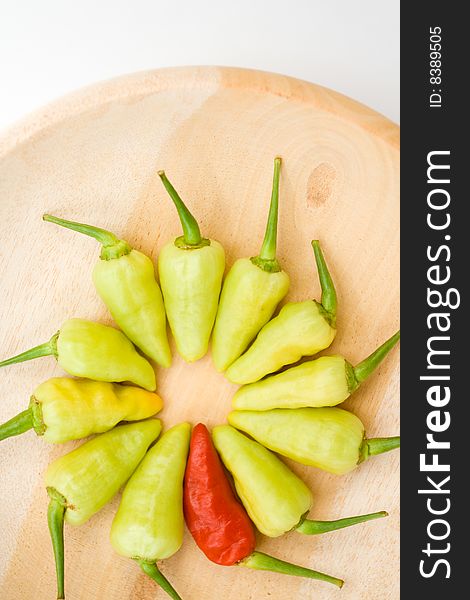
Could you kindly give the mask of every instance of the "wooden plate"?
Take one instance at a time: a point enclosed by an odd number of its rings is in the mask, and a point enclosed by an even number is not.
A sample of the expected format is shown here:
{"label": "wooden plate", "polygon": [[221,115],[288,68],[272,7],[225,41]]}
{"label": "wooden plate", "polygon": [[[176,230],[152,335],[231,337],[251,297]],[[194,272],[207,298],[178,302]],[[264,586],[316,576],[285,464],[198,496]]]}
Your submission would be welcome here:
{"label": "wooden plate", "polygon": [[[77,316],[111,323],[109,315],[95,293],[90,274],[99,252],[97,242],[41,221],[44,212],[96,224],[113,231],[155,259],[163,243],[181,233],[177,217],[156,173],[163,167],[200,221],[203,234],[218,239],[226,247],[228,267],[237,257],[255,255],[260,247],[270,195],[273,156],[283,156],[278,258],[291,276],[290,301],[320,296],[310,240],[319,237],[335,280],[339,297],[338,335],[330,352],[341,352],[352,362],[359,361],[396,330],[399,316],[399,278],[398,127],[381,115],[333,91],[288,77],[247,70],[203,67],[162,70],[135,74],[88,88],[58,101],[11,130],[0,142],[1,355],[7,357],[48,339],[68,317]],[[312,539],[293,532],[275,540],[258,536],[260,550],[346,579],[342,592],[323,583],[233,567],[223,568],[208,562],[187,533],[181,551],[160,566],[185,600],[295,599],[389,600],[398,598],[398,452],[370,460],[348,476],[338,477],[292,463],[294,470],[310,484],[317,499],[312,514],[321,520],[385,509],[391,517]],[[54,566],[46,521],[47,498],[41,477],[49,461],[75,447],[75,443],[52,447],[31,433],[1,443],[0,528],[3,537],[0,552],[1,597],[10,600],[50,600],[55,594]],[[66,527],[66,587],[68,600],[147,600],[166,597],[131,561],[115,555],[109,541],[109,528],[118,503],[118,497],[81,528]],[[225,421],[235,387],[214,371],[209,355],[189,366],[176,355],[171,370],[158,369],[158,388],[166,403],[162,416],[166,426],[185,420],[213,425]],[[379,372],[345,404],[363,420],[369,435],[393,435],[398,433],[398,350],[394,350]],[[52,357],[2,369],[1,422],[25,408],[35,385],[61,372]]]}

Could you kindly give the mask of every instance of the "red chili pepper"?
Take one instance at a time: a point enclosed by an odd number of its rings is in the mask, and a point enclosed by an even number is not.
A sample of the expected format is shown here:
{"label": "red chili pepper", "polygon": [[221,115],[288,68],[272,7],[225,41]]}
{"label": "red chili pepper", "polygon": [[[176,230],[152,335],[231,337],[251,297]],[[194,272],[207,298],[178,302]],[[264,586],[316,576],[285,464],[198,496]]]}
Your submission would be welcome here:
{"label": "red chili pepper", "polygon": [[344,581],[325,574],[285,562],[254,550],[256,544],[254,527],[242,504],[237,500],[223,467],[222,463],[213,445],[210,434],[205,425],[199,423],[193,429],[185,475],[183,503],[186,523],[198,546],[211,561],[221,565],[229,566],[237,564],[255,569],[266,570],[316,579],[320,579],[341,587]]}
{"label": "red chili pepper", "polygon": [[184,512],[187,525],[198,546],[212,562],[227,566],[233,565],[249,555],[255,550],[256,541],[254,527],[243,506],[237,501],[206,427],[201,423],[194,427],[191,438],[189,457],[187,463],[184,482]]}

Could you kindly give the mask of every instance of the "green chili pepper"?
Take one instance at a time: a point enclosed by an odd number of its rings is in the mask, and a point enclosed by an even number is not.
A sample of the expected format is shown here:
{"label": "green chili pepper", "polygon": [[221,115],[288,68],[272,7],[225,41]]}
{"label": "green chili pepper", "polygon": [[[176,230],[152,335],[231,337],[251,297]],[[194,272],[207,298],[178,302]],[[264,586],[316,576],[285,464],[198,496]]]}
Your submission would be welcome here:
{"label": "green chili pepper", "polygon": [[178,551],[182,544],[184,529],[183,504],[183,480],[189,446],[191,426],[187,423],[182,423],[168,430],[147,454],[127,484],[118,510],[111,527],[111,543],[118,554],[131,558],[137,561],[146,574],[153,578],[174,600],[181,600],[179,596],[157,567],[156,561],[170,557]]}
{"label": "green chili pepper", "polygon": [[232,407],[236,410],[251,410],[262,411],[278,408],[290,408],[334,406],[346,400],[377,367],[398,341],[400,337],[399,331],[355,367],[339,355],[323,356],[315,360],[308,361],[262,380],[239,388],[232,399]]}
{"label": "green chili pepper", "polygon": [[116,382],[129,381],[152,392],[156,388],[155,373],[149,362],[137,352],[134,346],[123,333],[111,327],[87,320],[74,318],[65,322],[61,328],[49,341],[13,357],[0,362],[0,367],[33,359],[39,357],[53,355],[64,370],[71,375],[101,381]]}
{"label": "green chili pepper", "polygon": [[96,264],[93,271],[93,280],[98,293],[108,308],[115,321],[131,341],[135,343],[145,354],[164,367],[169,367],[171,363],[171,354],[167,338],[165,309],[161,292],[155,278],[154,267],[150,257],[130,247],[129,243],[119,239],[112,233],[97,227],[66,220],[45,214],[44,220],[92,237],[102,244],[100,259]]}
{"label": "green chili pepper", "polygon": [[244,354],[239,357],[226,371],[227,378],[233,383],[242,384],[252,383],[288,364],[295,362],[305,355],[313,355],[326,348],[332,343],[336,333],[336,292],[318,241],[312,241],[322,291],[321,304],[314,300],[286,304],[281,310],[278,315],[264,326],[253,343]]}
{"label": "green chili pepper", "polygon": [[277,157],[274,163],[273,187],[269,215],[264,240],[259,255],[250,259],[246,258],[239,259],[234,263],[225,279],[222,291],[212,338],[212,358],[218,371],[224,371],[243,353],[262,327],[267,323],[273,314],[277,305],[287,293],[289,288],[289,277],[280,267],[276,258],[279,182],[281,159]]}
{"label": "green chili pepper", "polygon": [[278,453],[305,465],[311,465],[336,474],[343,474],[353,470],[356,466],[370,457],[400,447],[400,437],[366,439],[363,423],[353,413],[334,407],[319,408],[277,409],[262,412],[252,411],[234,411],[228,414],[229,424],[247,433],[260,443]]}
{"label": "green chili pepper", "polygon": [[196,361],[206,354],[210,336],[216,315],[225,262],[224,250],[218,241],[202,238],[198,224],[177,193],[162,170],[159,175],[176,207],[183,229],[183,236],[177,238],[163,247],[159,255],[158,262],[159,275],[168,319],[179,353],[188,362]]}
{"label": "green chili pepper", "polygon": [[260,532],[270,537],[278,537],[291,529],[309,535],[325,533],[388,515],[385,511],[330,521],[317,521],[305,519],[313,503],[312,493],[302,480],[271,452],[257,442],[248,438],[228,425],[214,427],[212,432],[214,443],[226,467],[232,474],[237,492],[250,517]]}
{"label": "green chili pepper", "polygon": [[47,442],[58,443],[84,438],[90,435],[110,430],[120,421],[136,421],[148,418],[161,410],[163,400],[156,394],[137,387],[88,380],[61,377],[47,380],[38,386],[32,394],[29,407],[12,419],[0,426],[0,440],[34,429],[37,435],[42,436]]}
{"label": "green chili pepper", "polygon": [[63,532],[64,520],[73,525],[81,525],[110,501],[130,476],[144,456],[148,447],[159,435],[161,428],[160,420],[151,419],[146,421],[119,426],[90,440],[71,452],[59,458],[49,465],[45,477],[45,481],[50,501],[48,512],[48,522],[55,556],[58,592],[57,599],[64,599],[64,545]]}

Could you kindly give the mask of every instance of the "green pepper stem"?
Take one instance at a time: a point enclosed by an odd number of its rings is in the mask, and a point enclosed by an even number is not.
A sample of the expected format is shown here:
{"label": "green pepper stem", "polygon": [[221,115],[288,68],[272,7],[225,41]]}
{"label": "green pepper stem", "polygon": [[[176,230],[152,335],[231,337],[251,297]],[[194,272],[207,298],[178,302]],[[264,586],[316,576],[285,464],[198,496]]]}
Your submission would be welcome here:
{"label": "green pepper stem", "polygon": [[400,338],[400,331],[397,331],[396,333],[380,346],[365,359],[358,364],[353,368],[353,372],[358,385],[368,378],[371,374],[379,365],[390,351],[393,348]]}
{"label": "green pepper stem", "polygon": [[48,214],[43,214],[43,221],[51,222],[68,229],[84,234],[97,240],[103,247],[101,255],[101,259],[108,260],[114,258],[118,258],[123,255],[128,254],[131,250],[130,246],[125,241],[118,238],[112,233],[106,230],[93,226],[59,218]]}
{"label": "green pepper stem", "polygon": [[359,452],[359,457],[358,464],[367,460],[371,456],[377,455],[396,449],[400,447],[400,439],[399,435],[394,437],[364,439]]}
{"label": "green pepper stem", "polygon": [[237,564],[243,566],[253,569],[270,571],[288,575],[297,576],[324,581],[342,588],[344,581],[339,579],[317,571],[286,562],[263,553],[256,551]]}
{"label": "green pepper stem", "polygon": [[337,300],[335,287],[327,266],[318,240],[313,240],[312,245],[314,252],[322,293],[321,298],[321,304],[328,316],[331,326],[335,327],[336,322]]}
{"label": "green pepper stem", "polygon": [[43,214],[43,220],[45,221],[54,223],[65,228],[67,228],[94,238],[95,239],[104,246],[108,246],[118,244],[119,240],[114,234],[106,230],[90,225],[59,218],[49,214]]}
{"label": "green pepper stem", "polygon": [[387,511],[378,512],[362,515],[344,518],[331,521],[321,521],[305,519],[302,523],[295,528],[298,532],[308,535],[314,535],[321,534],[337,530],[372,520],[388,516]]}
{"label": "green pepper stem", "polygon": [[48,509],[48,525],[52,542],[56,568],[57,584],[57,599],[65,599],[64,588],[64,536],[63,532],[64,526],[64,519],[66,508],[66,502],[64,497],[59,494],[54,488],[48,488],[47,490],[50,497],[50,501]]}
{"label": "green pepper stem", "polygon": [[33,417],[31,408],[28,408],[0,426],[0,441],[13,436],[19,435],[33,428]]}
{"label": "green pepper stem", "polygon": [[154,562],[149,562],[139,559],[135,559],[138,563],[146,575],[147,575],[155,581],[173,600],[182,600],[179,595],[169,582],[159,570],[157,566]]}
{"label": "green pepper stem", "polygon": [[183,230],[183,236],[185,244],[189,246],[196,246],[201,244],[202,238],[198,224],[196,220],[190,212],[168,179],[164,171],[157,171],[169,195],[173,201],[177,210]]}
{"label": "green pepper stem", "polygon": [[24,362],[40,357],[53,355],[57,358],[57,345],[56,343],[59,332],[58,332],[47,342],[34,347],[20,354],[4,360],[0,362],[0,367],[6,366],[12,364]]}
{"label": "green pepper stem", "polygon": [[278,218],[279,183],[280,178],[281,158],[277,156],[274,160],[274,166],[272,192],[270,206],[265,234],[259,257],[263,261],[274,261],[276,258],[277,232]]}

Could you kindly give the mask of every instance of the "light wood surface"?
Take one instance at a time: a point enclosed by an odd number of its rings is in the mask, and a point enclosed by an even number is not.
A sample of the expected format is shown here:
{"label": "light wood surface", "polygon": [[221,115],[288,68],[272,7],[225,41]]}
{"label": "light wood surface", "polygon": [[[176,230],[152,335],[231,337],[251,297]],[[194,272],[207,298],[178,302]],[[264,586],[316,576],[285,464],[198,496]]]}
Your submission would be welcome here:
{"label": "light wood surface", "polygon": [[[220,241],[226,249],[228,268],[237,257],[255,255],[260,247],[270,195],[273,156],[284,157],[281,184],[278,258],[291,277],[290,301],[320,296],[310,240],[319,237],[337,286],[339,301],[338,335],[329,352],[341,352],[353,363],[360,360],[397,329],[399,316],[399,208],[398,204],[399,164],[398,127],[381,115],[335,92],[298,80],[260,72],[221,68],[183,68],[140,73],[94,86],[58,101],[15,127],[0,142],[0,356],[7,357],[48,339],[72,315],[112,323],[94,290],[90,272],[100,250],[94,240],[40,221],[44,212],[106,227],[155,259],[163,243],[181,233],[177,217],[156,173],[163,167],[200,222],[202,233]],[[160,566],[185,600],[304,600],[396,600],[398,596],[399,488],[398,451],[369,461],[347,476],[339,477],[290,463],[312,488],[317,499],[311,516],[326,519],[386,509],[391,517],[319,537],[309,537],[293,532],[275,540],[258,536],[260,550],[346,579],[342,591],[322,583],[209,563],[186,532],[183,548]],[[47,498],[42,479],[47,462],[77,445],[49,446],[31,432],[0,445],[0,597],[6,600],[50,600],[55,597],[54,568],[46,521]],[[167,597],[130,561],[115,555],[109,541],[109,528],[118,503],[118,497],[81,528],[65,527],[67,600],[147,600]],[[189,366],[176,355],[171,370],[157,369],[158,389],[166,404],[161,414],[166,427],[184,420],[214,425],[225,421],[234,389],[212,366],[210,355]],[[344,405],[362,418],[369,436],[399,433],[398,377],[399,352],[396,348],[378,372]],[[24,409],[36,384],[62,372],[51,357],[1,370],[0,422]]]}

